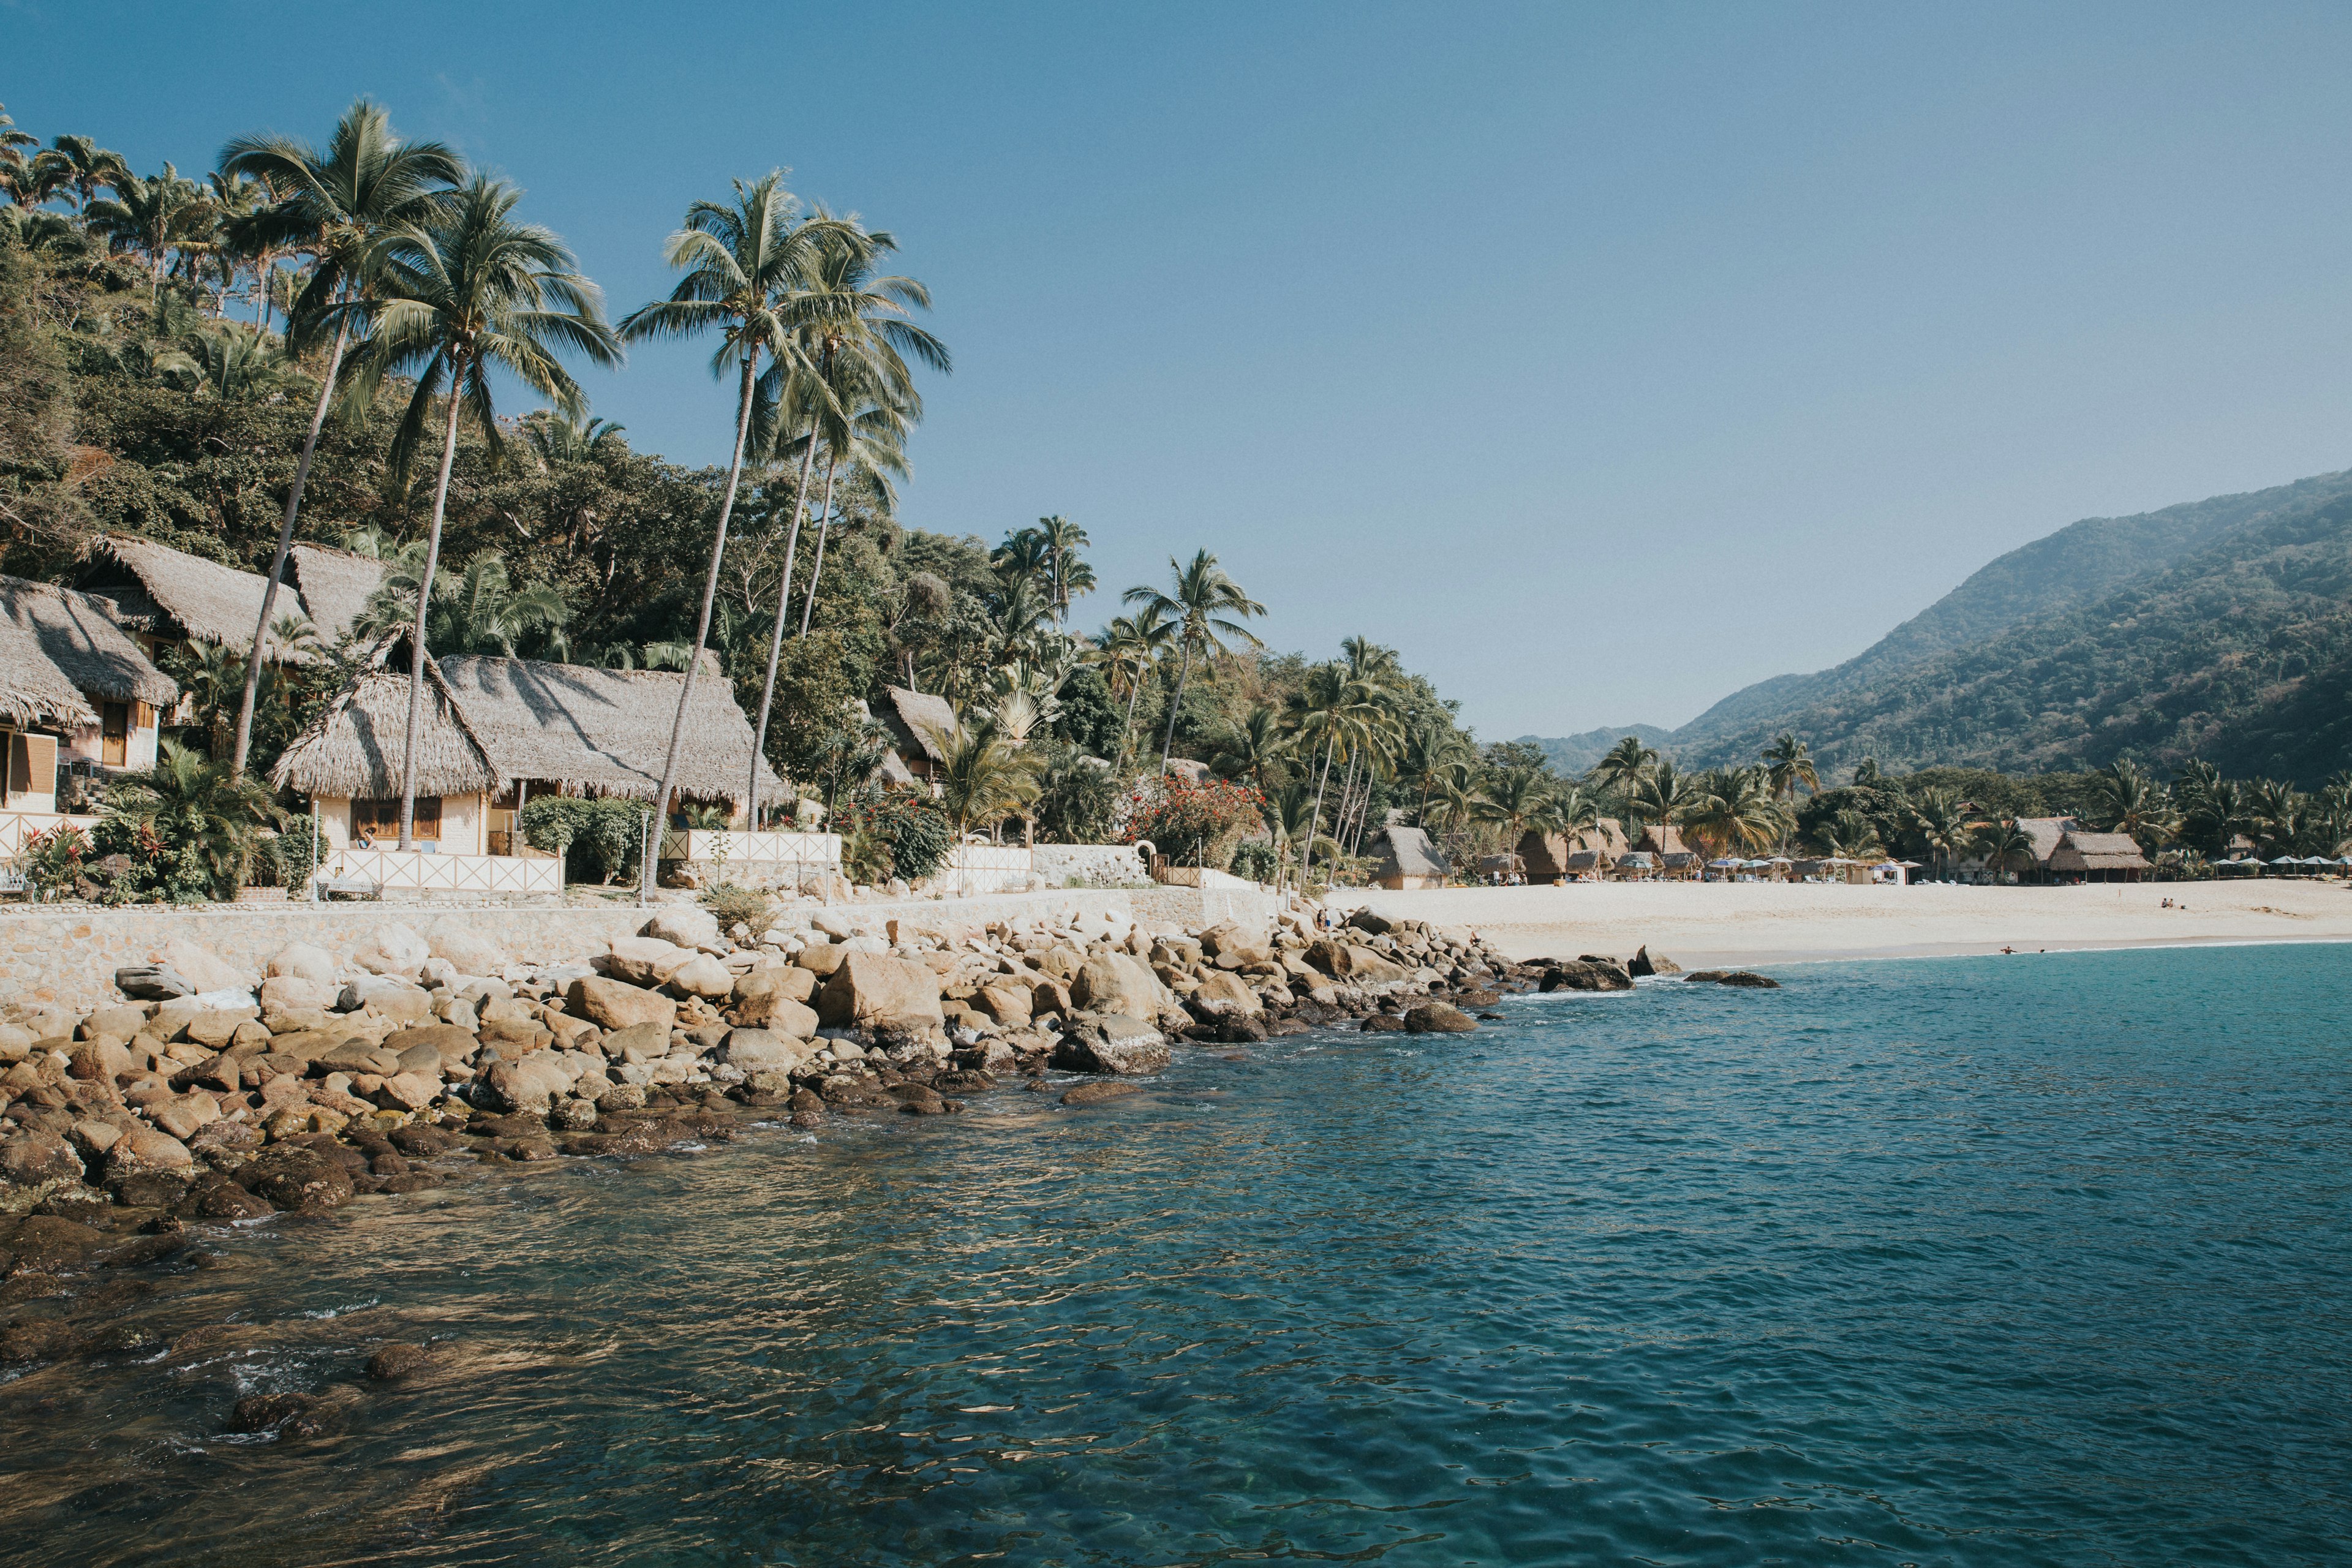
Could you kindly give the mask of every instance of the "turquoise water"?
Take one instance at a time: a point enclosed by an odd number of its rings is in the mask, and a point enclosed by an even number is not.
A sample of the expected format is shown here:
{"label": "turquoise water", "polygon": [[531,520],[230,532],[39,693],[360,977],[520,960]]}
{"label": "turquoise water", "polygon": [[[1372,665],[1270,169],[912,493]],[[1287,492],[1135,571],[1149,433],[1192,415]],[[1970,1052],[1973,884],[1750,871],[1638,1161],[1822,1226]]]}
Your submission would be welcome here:
{"label": "turquoise water", "polygon": [[[0,1390],[0,1550],[23,1562],[1186,1564],[1190,1563],[2340,1563],[2352,1551],[2352,949],[2276,947],[1787,967],[1779,993],[1646,984],[1630,995],[1513,999],[1507,1022],[1461,1040],[1324,1036],[1184,1058],[1152,1094],[1079,1111],[1015,1089],[979,1098],[962,1117],[835,1123],[814,1142],[784,1129],[633,1163],[572,1163],[239,1234],[227,1268],[177,1277],[132,1310],[175,1339],[163,1360],[43,1370]],[[347,1435],[310,1447],[221,1436],[237,1393],[348,1382],[383,1339],[434,1340],[428,1375],[366,1396]]]}

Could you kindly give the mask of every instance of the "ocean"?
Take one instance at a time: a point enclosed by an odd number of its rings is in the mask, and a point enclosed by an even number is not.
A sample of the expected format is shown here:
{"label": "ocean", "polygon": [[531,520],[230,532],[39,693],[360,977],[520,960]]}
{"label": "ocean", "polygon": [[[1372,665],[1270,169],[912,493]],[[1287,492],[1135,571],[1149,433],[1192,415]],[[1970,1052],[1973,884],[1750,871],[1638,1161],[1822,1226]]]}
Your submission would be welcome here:
{"label": "ocean", "polygon": [[[950,1117],[835,1120],[814,1136],[781,1126],[635,1161],[486,1168],[448,1188],[246,1226],[214,1243],[220,1268],[166,1269],[121,1309],[163,1346],[34,1370],[0,1387],[0,1559],[39,1563],[1189,1564],[1953,1564],[2336,1563],[2352,1553],[2352,948],[2284,945],[1783,966],[1777,992],[1646,982],[1631,994],[1512,998],[1473,1037],[1316,1034],[1241,1049],[1188,1047],[1146,1094],[1081,1110],[1009,1084]],[[344,1432],[308,1445],[228,1434],[241,1394],[359,1386]],[[363,1363],[390,1340],[432,1347],[417,1378],[369,1386]]]}

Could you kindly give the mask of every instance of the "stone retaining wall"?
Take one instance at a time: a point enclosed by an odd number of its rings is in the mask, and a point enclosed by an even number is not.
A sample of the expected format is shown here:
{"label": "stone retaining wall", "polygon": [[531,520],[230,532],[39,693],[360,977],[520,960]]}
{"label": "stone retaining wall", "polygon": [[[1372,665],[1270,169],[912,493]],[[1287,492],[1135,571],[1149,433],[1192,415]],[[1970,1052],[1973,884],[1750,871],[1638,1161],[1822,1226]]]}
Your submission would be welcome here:
{"label": "stone retaining wall", "polygon": [[1031,851],[1034,874],[1055,888],[1066,885],[1073,876],[1092,888],[1117,888],[1149,881],[1149,874],[1140,854],[1133,846],[1038,844]]}

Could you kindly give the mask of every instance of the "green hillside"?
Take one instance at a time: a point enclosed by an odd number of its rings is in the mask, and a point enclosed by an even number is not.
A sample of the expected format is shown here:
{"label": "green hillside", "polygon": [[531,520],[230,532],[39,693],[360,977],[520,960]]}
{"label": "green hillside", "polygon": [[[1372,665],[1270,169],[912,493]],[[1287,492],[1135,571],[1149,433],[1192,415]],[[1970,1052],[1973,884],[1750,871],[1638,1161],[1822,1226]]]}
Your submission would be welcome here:
{"label": "green hillside", "polygon": [[[2156,571],[2126,574],[2121,587],[2026,616],[1982,639],[1850,678],[1811,700],[1699,733],[1704,720],[1675,734],[1675,749],[1690,762],[1748,760],[1782,728],[1797,731],[1828,764],[1845,768],[1870,755],[1890,769],[1939,763],[2025,772],[2098,766],[2124,755],[2163,766],[2200,755],[2232,774],[2284,776],[2312,786],[2352,758],[2352,486],[2340,475],[2213,503],[2203,525],[2147,536],[2158,554],[2184,538],[2189,546]],[[1954,605],[1999,568],[2017,587],[2009,603],[2031,596],[2016,558],[2057,544],[2083,524],[1990,566],[1919,621]],[[2102,555],[2126,563],[2133,549],[2127,531],[2069,542],[2067,559]],[[1966,623],[1965,604],[1937,620],[1946,626]],[[1982,614],[1997,617],[2000,594],[1988,591]]]}
{"label": "green hillside", "polygon": [[1671,741],[1672,731],[1661,727],[1641,723],[1615,727],[1605,727],[1566,737],[1545,738],[1529,735],[1518,738],[1517,743],[1538,748],[1552,769],[1565,775],[1582,773],[1624,736],[1633,734],[1654,748]]}

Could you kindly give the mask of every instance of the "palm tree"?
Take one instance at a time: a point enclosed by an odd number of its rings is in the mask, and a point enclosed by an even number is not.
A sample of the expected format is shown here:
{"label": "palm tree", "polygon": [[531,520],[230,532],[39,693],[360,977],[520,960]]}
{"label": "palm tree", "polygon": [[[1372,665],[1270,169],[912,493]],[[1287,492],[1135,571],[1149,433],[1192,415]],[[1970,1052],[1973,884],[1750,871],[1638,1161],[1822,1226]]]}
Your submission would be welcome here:
{"label": "palm tree", "polygon": [[1976,833],[1973,846],[1989,868],[1997,875],[2034,864],[2034,847],[2032,839],[2013,819],[2001,819],[1986,826]]}
{"label": "palm tree", "polygon": [[839,406],[845,417],[827,420],[827,467],[820,509],[817,542],[797,637],[804,638],[809,635],[824,560],[834,506],[836,476],[845,460],[854,484],[866,491],[870,501],[886,516],[895,510],[896,491],[891,479],[908,473],[903,445],[912,418],[903,406],[874,399],[861,400],[851,396]]}
{"label": "palm tree", "polygon": [[1876,829],[1868,817],[1858,811],[1849,808],[1838,812],[1813,830],[1814,837],[1832,856],[1850,859],[1863,859],[1883,850]]}
{"label": "palm tree", "polygon": [[520,427],[543,471],[566,464],[587,461],[608,450],[621,448],[625,426],[602,418],[577,418],[541,409],[523,417]]}
{"label": "palm tree", "polygon": [[1088,658],[1101,667],[1114,697],[1124,689],[1127,703],[1118,762],[1123,766],[1131,738],[1134,714],[1140,689],[1178,628],[1157,610],[1149,607],[1136,615],[1113,618]]}
{"label": "palm tree", "polygon": [[989,721],[958,724],[953,731],[930,732],[942,755],[934,774],[941,792],[941,805],[950,819],[959,845],[974,823],[990,827],[1036,798],[1045,759],[1016,743]]}
{"label": "palm tree", "polygon": [[[455,577],[440,574],[434,586],[433,651],[437,656],[493,655],[510,658],[533,637],[558,635],[571,616],[562,590],[547,583],[513,584],[502,555],[491,550],[473,557]],[[425,541],[404,547],[387,563],[381,584],[352,625],[353,636],[364,640],[378,637],[404,624],[420,582],[425,557]]]}
{"label": "palm tree", "polygon": [[1418,809],[1426,809],[1431,784],[1444,765],[1462,759],[1467,749],[1461,736],[1445,724],[1423,721],[1404,731],[1394,762],[1399,782],[1418,791]]}
{"label": "palm tree", "polygon": [[1268,705],[1254,706],[1241,725],[1229,730],[1217,740],[1211,766],[1222,778],[1250,777],[1262,795],[1266,793],[1265,768],[1291,749],[1292,737],[1284,731],[1281,711]]}
{"label": "palm tree", "polygon": [[1801,785],[1811,794],[1820,790],[1820,778],[1807,744],[1790,731],[1782,731],[1762,754],[1773,795],[1783,799],[1790,798]]}
{"label": "palm tree", "polygon": [[1658,763],[1659,752],[1643,743],[1636,736],[1627,735],[1592,765],[1586,777],[1598,786],[1622,796],[1631,797]]}
{"label": "palm tree", "polygon": [[1301,851],[1300,879],[1302,887],[1316,847],[1324,847],[1336,859],[1339,846],[1317,836],[1317,806],[1302,778],[1266,800],[1264,816],[1277,854],[1277,881],[1286,874],[1293,847]]}
{"label": "palm tree", "polygon": [[76,216],[84,218],[97,191],[110,184],[118,177],[128,174],[127,164],[119,154],[98,147],[91,138],[70,134],[54,137],[51,148],[34,158],[35,177],[47,184],[43,196],[61,189],[74,193]]}
{"label": "palm tree", "polygon": [[1050,584],[1058,621],[1066,622],[1071,597],[1091,590],[1097,584],[1094,574],[1079,555],[1079,548],[1091,542],[1086,530],[1058,514],[1041,518],[1035,531],[1045,547]]}
{"label": "palm tree", "polygon": [[[730,521],[763,376],[771,403],[779,402],[784,380],[804,364],[795,330],[801,321],[787,302],[813,269],[814,229],[798,219],[799,203],[782,185],[784,171],[776,168],[749,185],[737,180],[732,205],[698,200],[688,207],[683,226],[666,242],[664,261],[685,273],[667,299],[639,308],[620,323],[623,339],[695,336],[716,330],[720,337],[710,363],[714,377],[733,367],[738,374],[738,409],[729,471],[714,533],[692,653],[688,661],[654,814],[666,824],[687,714],[707,638]],[[795,542],[814,447],[812,443],[795,500],[792,539]],[[751,763],[753,822],[761,746],[755,743]],[[641,891],[651,891],[656,868],[650,859],[641,869]],[[763,374],[759,363],[763,353],[771,363]]]}
{"label": "palm tree", "polygon": [[1912,827],[1921,835],[1940,869],[1948,874],[1953,863],[1967,854],[1975,838],[1965,805],[1951,790],[1929,788],[1921,791],[1910,805],[1909,813]]}
{"label": "palm tree", "polygon": [[1475,809],[1476,819],[1504,826],[1503,853],[1514,854],[1530,825],[1549,821],[1556,805],[1552,776],[1544,769],[1529,766],[1505,769],[1488,781],[1483,800]]}
{"label": "palm tree", "polygon": [[2145,848],[2151,847],[2178,826],[2179,818],[2163,786],[2128,759],[2119,759],[2095,775],[2092,782],[2092,814],[2095,823],[2105,830],[2128,834]]}
{"label": "palm tree", "polygon": [[425,555],[416,594],[398,848],[412,848],[416,741],[423,706],[429,609],[460,419],[467,416],[493,457],[505,448],[492,400],[492,372],[509,374],[569,416],[583,413],[585,398],[558,356],[567,350],[600,365],[616,365],[623,355],[602,313],[600,291],[576,269],[572,253],[551,230],[513,218],[521,193],[510,184],[478,176],[423,222],[395,228],[381,246],[383,300],[376,310],[373,333],[358,356],[360,384],[370,392],[388,374],[414,376],[414,391],[391,447],[392,468],[406,473],[423,439],[435,399],[444,404],[442,446]]}
{"label": "palm tree", "polygon": [[166,844],[194,846],[203,859],[219,895],[231,891],[249,876],[261,827],[277,826],[285,819],[267,786],[169,739],[160,742],[158,760],[153,769],[117,784],[110,792],[109,812],[146,826]]}
{"label": "palm tree", "polygon": [[201,186],[180,176],[173,163],[165,163],[159,176],[144,180],[121,168],[110,175],[106,184],[115,194],[114,199],[85,202],[84,219],[90,230],[122,247],[144,252],[150,262],[151,302],[160,296],[161,283],[171,251],[187,239],[200,236],[208,226],[212,211]]}
{"label": "palm tree", "polygon": [[920,404],[902,354],[911,353],[942,373],[952,367],[944,344],[908,319],[912,309],[929,309],[929,291],[913,279],[875,274],[874,258],[896,249],[895,238],[887,232],[867,232],[855,218],[836,219],[822,211],[790,233],[790,268],[778,273],[778,282],[789,286],[777,307],[780,322],[792,328],[790,359],[778,353],[770,406],[800,414],[805,418],[806,444],[778,589],[778,605],[757,722],[746,800],[756,816],[758,776],[793,582],[793,568],[816,449],[826,435],[827,417],[846,424],[854,404],[845,405],[843,391],[891,408],[908,425],[920,416]]}
{"label": "palm tree", "polygon": [[1196,658],[1228,652],[1223,637],[1232,637],[1255,647],[1263,643],[1236,619],[1265,615],[1265,606],[1250,598],[1219,565],[1215,556],[1201,549],[1188,565],[1171,557],[1173,595],[1147,586],[1131,587],[1123,597],[1124,603],[1143,605],[1176,624],[1176,639],[1183,651],[1179,679],[1171,703],[1162,761],[1163,774],[1172,750],[1173,733],[1192,662]]}
{"label": "palm tree", "polygon": [[237,717],[233,766],[241,773],[248,758],[253,714],[261,675],[262,632],[272,617],[316,449],[354,327],[364,325],[360,305],[378,271],[376,248],[387,232],[429,219],[464,173],[457,156],[440,142],[403,143],[393,132],[384,110],[362,99],[343,114],[323,153],[289,138],[257,135],[232,141],[221,153],[224,174],[249,175],[286,195],[272,210],[285,243],[311,253],[315,265],[288,319],[288,349],[332,324],[333,335],[310,425],[289,492],[247,668],[245,689]]}
{"label": "palm tree", "polygon": [[1697,784],[1697,798],[1683,810],[1682,823],[1716,855],[1737,848],[1751,850],[1776,842],[1786,827],[1787,816],[1763,766],[1716,770],[1702,776]]}
{"label": "palm tree", "polygon": [[1368,742],[1380,715],[1371,688],[1349,678],[1344,666],[1334,663],[1318,666],[1309,670],[1302,686],[1285,700],[1285,726],[1307,744],[1309,758],[1318,746],[1322,752],[1315,795],[1315,820],[1319,830],[1321,806],[1333,760],[1344,747],[1351,759],[1357,746]]}
{"label": "palm tree", "polygon": [[1626,797],[1631,812],[1641,818],[1662,825],[1678,824],[1702,799],[1703,792],[1695,781],[1680,773],[1670,760],[1656,762],[1635,780]]}

